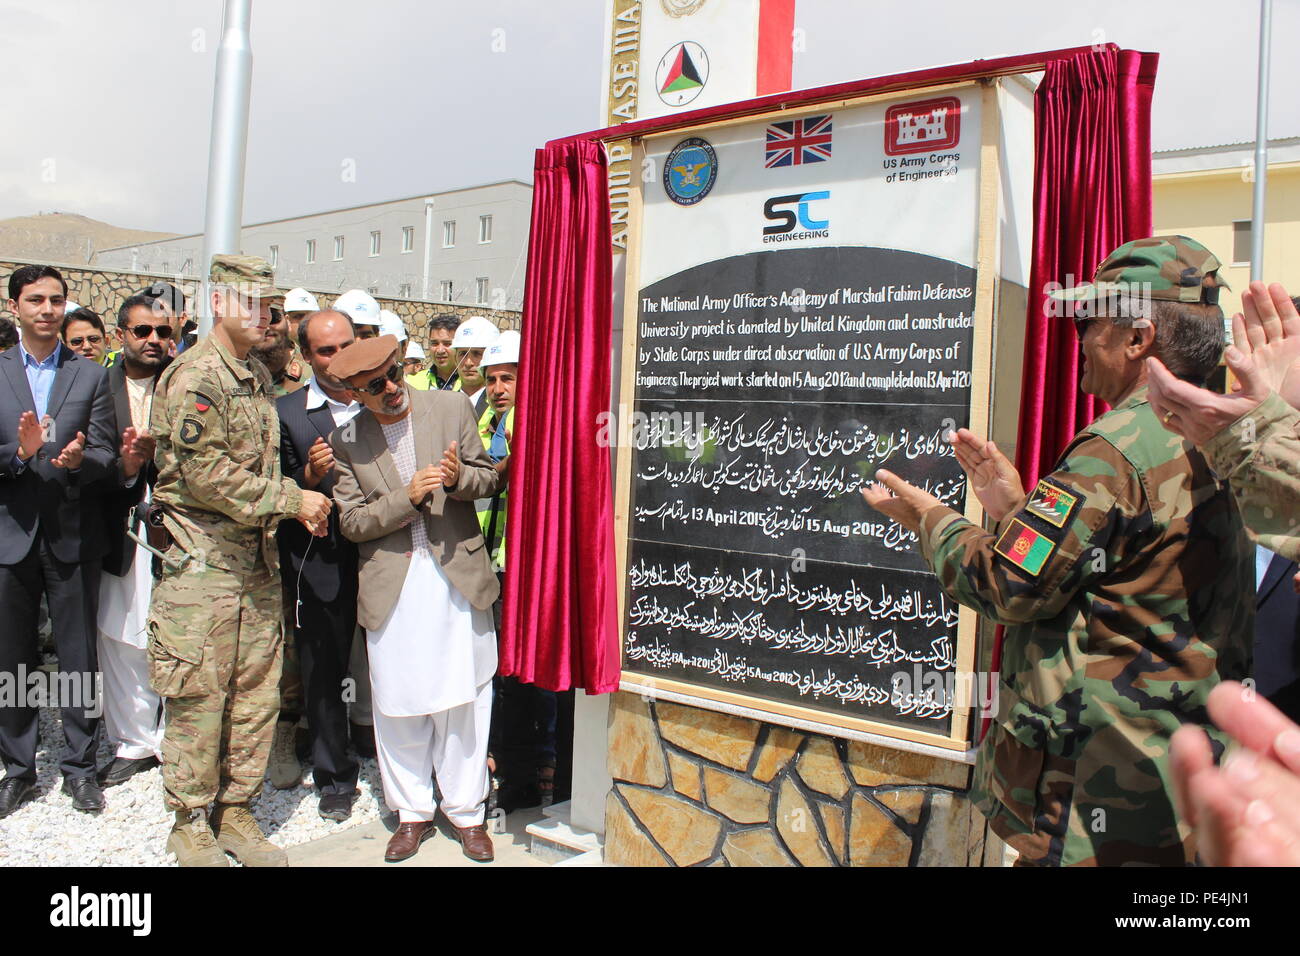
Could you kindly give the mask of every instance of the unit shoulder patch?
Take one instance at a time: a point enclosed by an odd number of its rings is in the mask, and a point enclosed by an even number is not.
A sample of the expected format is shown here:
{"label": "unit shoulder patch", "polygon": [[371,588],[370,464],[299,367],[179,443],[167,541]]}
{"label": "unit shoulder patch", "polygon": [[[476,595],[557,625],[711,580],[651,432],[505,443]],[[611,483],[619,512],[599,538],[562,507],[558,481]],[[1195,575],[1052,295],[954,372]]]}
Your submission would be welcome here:
{"label": "unit shoulder patch", "polygon": [[1031,576],[1038,576],[1059,543],[1030,527],[1021,520],[1013,518],[995,544],[994,551]]}
{"label": "unit shoulder patch", "polygon": [[1041,519],[1054,527],[1063,528],[1070,520],[1081,500],[1078,495],[1048,478],[1038,481],[1024,509],[1030,514]]}
{"label": "unit shoulder patch", "polygon": [[180,431],[180,437],[182,441],[188,444],[192,444],[197,441],[204,431],[205,425],[201,420],[188,416],[182,420]]}

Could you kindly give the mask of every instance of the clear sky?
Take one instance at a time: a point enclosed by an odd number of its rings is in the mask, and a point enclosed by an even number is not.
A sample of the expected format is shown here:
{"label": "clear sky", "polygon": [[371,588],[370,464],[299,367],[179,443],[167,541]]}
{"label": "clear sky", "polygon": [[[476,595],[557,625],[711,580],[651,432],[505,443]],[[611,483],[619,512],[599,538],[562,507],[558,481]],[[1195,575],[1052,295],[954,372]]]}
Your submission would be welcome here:
{"label": "clear sky", "polygon": [[[531,181],[532,151],[549,139],[600,126],[604,0],[253,0],[254,69],[245,196],[246,223],[512,178]],[[4,66],[4,130],[0,140],[0,218],[54,210],[80,213],[126,227],[195,233],[202,227],[211,102],[222,7],[221,0],[5,0],[0,10],[0,61]],[[972,59],[1103,42],[1162,53],[1154,106],[1153,136],[1156,149],[1248,140],[1254,136],[1258,4],[1250,0],[1102,0],[1064,5],[1032,0],[911,0],[797,0],[796,24],[803,32],[793,77],[798,88]],[[1300,58],[1293,55],[1300,32],[1300,0],[1274,0],[1272,137],[1300,135]]]}

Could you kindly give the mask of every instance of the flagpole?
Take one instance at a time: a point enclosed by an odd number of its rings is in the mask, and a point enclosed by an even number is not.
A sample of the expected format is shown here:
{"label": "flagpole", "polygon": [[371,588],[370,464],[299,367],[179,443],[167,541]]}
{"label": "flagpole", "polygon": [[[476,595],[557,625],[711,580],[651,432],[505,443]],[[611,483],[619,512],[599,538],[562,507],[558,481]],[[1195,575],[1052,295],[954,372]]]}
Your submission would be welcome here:
{"label": "flagpole", "polygon": [[212,256],[218,253],[239,253],[249,106],[250,101],[252,60],[250,29],[252,0],[225,0],[222,40],[217,59],[212,115],[203,251],[199,268],[201,283],[198,307],[198,334],[203,337],[210,331],[212,323],[209,287],[207,281]]}
{"label": "flagpole", "polygon": [[1263,280],[1263,268],[1267,164],[1269,68],[1271,29],[1271,12],[1272,0],[1261,0],[1260,9],[1256,138],[1254,156],[1254,179],[1251,236],[1252,240],[1250,273],[1252,281]]}

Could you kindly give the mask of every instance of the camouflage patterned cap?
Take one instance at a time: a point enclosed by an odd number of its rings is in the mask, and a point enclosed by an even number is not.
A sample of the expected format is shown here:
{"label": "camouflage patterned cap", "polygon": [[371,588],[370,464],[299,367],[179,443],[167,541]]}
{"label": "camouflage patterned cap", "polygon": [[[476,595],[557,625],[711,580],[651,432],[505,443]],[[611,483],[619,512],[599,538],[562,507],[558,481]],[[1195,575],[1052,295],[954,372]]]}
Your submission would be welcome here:
{"label": "camouflage patterned cap", "polygon": [[254,296],[264,299],[283,298],[283,294],[275,288],[272,266],[262,257],[227,254],[217,254],[212,257],[209,279],[211,283],[233,286],[243,295]]}
{"label": "camouflage patterned cap", "polygon": [[[1175,235],[1145,238],[1124,244],[1109,255],[1098,267],[1092,282],[1048,293],[1056,300],[1079,302],[1122,296],[1136,296],[1143,299],[1175,301],[1193,303],[1217,304],[1219,287],[1227,287],[1216,275],[1221,263],[1207,248],[1191,238]],[[1216,286],[1207,288],[1203,284],[1210,275],[1216,276]]]}

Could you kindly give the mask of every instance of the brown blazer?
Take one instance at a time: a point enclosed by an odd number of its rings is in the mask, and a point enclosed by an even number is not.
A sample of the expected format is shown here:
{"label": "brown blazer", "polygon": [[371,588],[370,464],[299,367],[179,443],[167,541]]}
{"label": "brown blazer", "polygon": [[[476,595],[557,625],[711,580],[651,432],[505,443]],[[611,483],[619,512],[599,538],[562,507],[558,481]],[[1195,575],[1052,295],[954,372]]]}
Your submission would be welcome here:
{"label": "brown blazer", "polygon": [[334,430],[330,438],[337,465],[333,495],[340,510],[339,527],[344,537],[357,543],[360,557],[358,622],[367,629],[379,628],[395,607],[409,566],[411,543],[409,523],[419,515],[424,519],[434,554],[450,581],[478,609],[488,609],[499,595],[499,583],[492,569],[476,515],[474,500],[495,495],[501,482],[483,446],[468,398],[461,393],[410,389],[417,468],[438,463],[453,440],[457,442],[461,468],[457,486],[448,493],[439,485],[417,512],[411,504],[379,424],[369,410],[363,409],[350,424]]}

